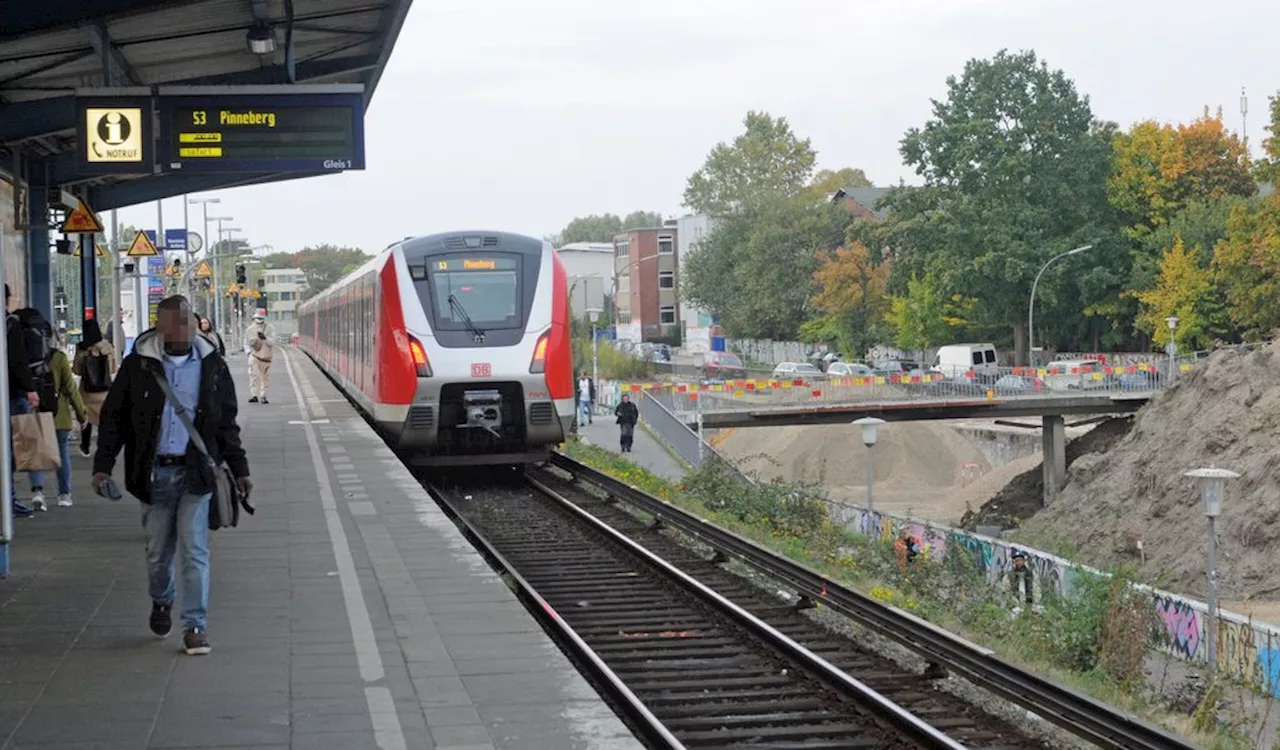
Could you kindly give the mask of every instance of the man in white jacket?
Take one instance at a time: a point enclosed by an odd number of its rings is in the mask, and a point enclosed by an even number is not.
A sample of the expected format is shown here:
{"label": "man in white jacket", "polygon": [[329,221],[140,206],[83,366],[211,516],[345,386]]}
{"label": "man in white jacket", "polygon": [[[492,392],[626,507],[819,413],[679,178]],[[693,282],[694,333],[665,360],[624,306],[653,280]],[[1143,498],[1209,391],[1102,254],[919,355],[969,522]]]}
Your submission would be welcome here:
{"label": "man in white jacket", "polygon": [[248,354],[249,378],[251,396],[249,403],[268,403],[267,392],[269,381],[269,371],[276,341],[276,333],[274,327],[266,323],[264,312],[257,310],[254,315],[252,323],[245,332],[245,347]]}

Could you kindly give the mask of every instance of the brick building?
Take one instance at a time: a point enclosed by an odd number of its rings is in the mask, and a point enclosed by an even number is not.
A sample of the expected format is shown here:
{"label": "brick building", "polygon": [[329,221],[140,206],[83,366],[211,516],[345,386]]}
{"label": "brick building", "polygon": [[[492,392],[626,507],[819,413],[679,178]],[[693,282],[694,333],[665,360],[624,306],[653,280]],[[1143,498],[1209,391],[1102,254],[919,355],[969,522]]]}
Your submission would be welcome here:
{"label": "brick building", "polygon": [[618,234],[614,237],[615,288],[616,319],[619,340],[648,341],[678,338],[680,329],[678,290],[678,230],[672,221],[662,227],[631,229]]}

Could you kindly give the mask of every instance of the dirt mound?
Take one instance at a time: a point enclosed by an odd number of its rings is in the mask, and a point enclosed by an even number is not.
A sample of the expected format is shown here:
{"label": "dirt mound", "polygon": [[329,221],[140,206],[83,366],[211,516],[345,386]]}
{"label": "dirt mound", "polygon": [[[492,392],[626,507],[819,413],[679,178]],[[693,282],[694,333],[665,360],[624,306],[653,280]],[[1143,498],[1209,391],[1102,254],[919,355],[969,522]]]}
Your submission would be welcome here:
{"label": "dirt mound", "polygon": [[[1009,529],[1019,527],[1023,520],[1031,517],[1042,510],[1044,486],[1042,461],[1037,457],[1035,461],[1027,464],[1032,467],[1012,479],[993,497],[976,509],[966,512],[960,522],[961,528],[974,531],[978,525],[991,525]],[[1129,433],[1133,423],[1133,417],[1121,417],[1107,420],[1080,436],[1068,442],[1065,451],[1068,470],[1083,456],[1107,452]]]}
{"label": "dirt mound", "polygon": [[1138,414],[1128,435],[1104,455],[1090,455],[1077,460],[1068,471],[1068,482],[1057,503],[1023,524],[1028,529],[1045,530],[1072,540],[1085,558],[1097,564],[1136,561],[1135,542],[1141,539],[1146,557],[1143,569],[1165,587],[1199,596],[1205,592],[1206,523],[1201,497],[1193,482],[1181,475],[1188,470],[1209,466],[1231,469],[1244,475],[1226,489],[1219,526],[1219,581],[1223,598],[1244,601],[1280,598],[1280,567],[1275,564],[1280,535],[1280,347],[1279,343],[1258,351],[1220,350],[1188,373]]}
{"label": "dirt mound", "polygon": [[[953,524],[964,510],[967,494],[960,491],[968,467],[974,475],[986,473],[991,466],[978,448],[946,424],[923,422],[886,424],[879,431],[875,449],[876,509],[901,513],[908,512],[932,520]],[[765,477],[823,485],[833,499],[865,505],[866,453],[859,428],[847,425],[737,429],[717,437],[718,448],[744,468]]]}

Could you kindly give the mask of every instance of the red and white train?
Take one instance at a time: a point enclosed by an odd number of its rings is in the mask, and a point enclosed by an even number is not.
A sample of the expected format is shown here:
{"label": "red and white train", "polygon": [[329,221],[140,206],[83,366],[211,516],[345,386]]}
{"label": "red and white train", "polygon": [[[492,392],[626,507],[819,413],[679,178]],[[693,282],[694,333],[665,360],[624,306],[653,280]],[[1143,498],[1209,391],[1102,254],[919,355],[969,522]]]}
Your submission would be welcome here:
{"label": "red and white train", "polygon": [[569,434],[574,417],[571,333],[565,268],[551,245],[537,238],[493,231],[460,231],[406,239],[394,245],[299,307],[299,344],[366,414],[393,447],[421,465],[506,464],[540,461]]}

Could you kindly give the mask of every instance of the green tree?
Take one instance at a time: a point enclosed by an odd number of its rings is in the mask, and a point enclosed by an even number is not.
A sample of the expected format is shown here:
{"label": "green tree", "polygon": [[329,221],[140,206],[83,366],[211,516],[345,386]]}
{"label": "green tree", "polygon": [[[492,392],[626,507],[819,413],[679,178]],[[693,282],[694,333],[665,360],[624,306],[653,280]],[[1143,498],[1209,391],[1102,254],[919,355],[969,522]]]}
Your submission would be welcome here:
{"label": "green tree", "polygon": [[1267,198],[1236,205],[1227,224],[1227,237],[1215,247],[1213,265],[1222,284],[1231,321],[1248,338],[1265,337],[1280,327],[1280,193]]}
{"label": "green tree", "polygon": [[1025,315],[1032,281],[1042,264],[1057,252],[1092,241],[1091,269],[1086,273],[1064,262],[1044,277],[1040,289],[1047,312],[1069,301],[1080,321],[1079,307],[1120,295],[1130,261],[1119,244],[1101,239],[1110,228],[1106,187],[1111,168],[1110,129],[1096,122],[1088,103],[1062,71],[1051,70],[1031,52],[1000,52],[990,60],[970,60],[961,76],[947,78],[948,98],[934,103],[933,117],[921,128],[912,128],[901,141],[901,155],[925,181],[924,191],[896,191],[886,200],[903,228],[894,252],[931,254],[934,268],[949,270],[940,281],[964,296],[980,298],[982,311],[991,323],[1010,328],[1020,357],[1025,361]]}
{"label": "green tree", "polygon": [[309,287],[304,296],[309,297],[323,290],[371,258],[361,249],[324,245],[304,248],[294,253],[275,253],[262,257],[264,266],[270,268],[300,268],[307,277]]}
{"label": "green tree", "polygon": [[717,315],[730,336],[748,338],[794,339],[801,323],[810,316],[810,299],[814,294],[813,273],[819,268],[818,252],[832,250],[842,244],[848,216],[841,208],[828,204],[796,199],[778,199],[735,212],[716,224],[716,228],[702,240],[698,251],[684,265],[682,281],[684,299]]}
{"label": "green tree", "polygon": [[781,198],[789,198],[801,195],[809,184],[816,160],[816,154],[808,139],[800,139],[795,135],[785,117],[773,118],[768,113],[749,111],[744,119],[744,131],[731,144],[719,143],[709,153],[703,166],[690,177],[683,195],[684,205],[696,212],[719,218],[740,210],[759,210]]}
{"label": "green tree", "polygon": [[840,189],[847,188],[874,187],[872,183],[861,169],[846,167],[836,171],[828,170],[820,170],[815,174],[808,187],[808,191],[817,198],[825,198]]}
{"label": "green tree", "polygon": [[894,329],[894,344],[904,350],[921,351],[946,342],[952,333],[952,327],[948,322],[948,307],[946,297],[933,273],[926,272],[922,278],[914,274],[908,279],[906,295],[891,297],[891,307],[887,319]]}
{"label": "green tree", "polygon": [[633,211],[624,218],[621,223],[622,229],[652,228],[661,227],[664,221],[662,214],[658,212],[640,211]]}
{"label": "green tree", "polygon": [[1154,342],[1161,346],[1168,345],[1169,333],[1165,319],[1173,314],[1180,318],[1174,337],[1179,348],[1206,348],[1222,333],[1226,323],[1220,292],[1211,269],[1200,264],[1195,250],[1186,248],[1181,237],[1177,237],[1171,248],[1163,255],[1158,276],[1154,287],[1137,295],[1143,307],[1139,323],[1141,328],[1151,333]]}
{"label": "green tree", "polygon": [[1280,92],[1276,95],[1269,97],[1269,122],[1265,129],[1270,135],[1262,140],[1263,156],[1255,165],[1254,176],[1258,182],[1275,184],[1280,181]]}

